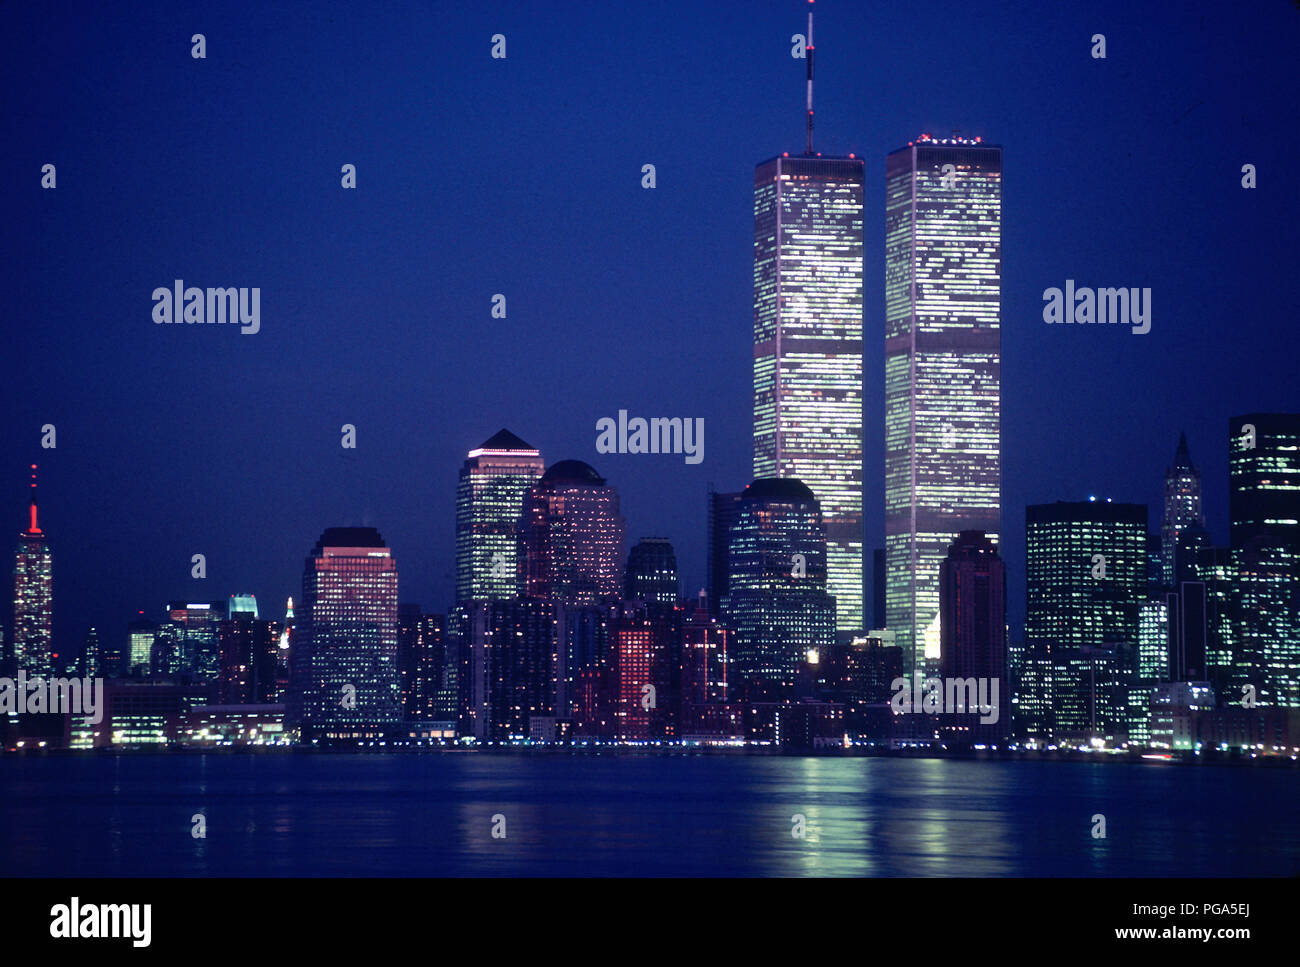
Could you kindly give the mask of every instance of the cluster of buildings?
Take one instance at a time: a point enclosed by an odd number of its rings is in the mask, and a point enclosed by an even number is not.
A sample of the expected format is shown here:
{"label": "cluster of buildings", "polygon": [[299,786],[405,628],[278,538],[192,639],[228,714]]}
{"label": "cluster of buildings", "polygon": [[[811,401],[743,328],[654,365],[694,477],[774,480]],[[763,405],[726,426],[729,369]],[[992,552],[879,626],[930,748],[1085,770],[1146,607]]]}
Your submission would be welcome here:
{"label": "cluster of buildings", "polygon": [[[1204,523],[1199,475],[1180,439],[1156,529],[1144,505],[1091,498],[1026,508],[1026,624],[1013,643],[1006,618],[1007,569],[1001,557],[1001,148],[976,138],[921,136],[885,158],[884,413],[884,546],[866,557],[863,510],[863,160],[813,151],[810,65],[807,151],[762,161],[753,172],[753,481],[737,492],[708,492],[707,586],[683,596],[671,543],[648,536],[629,548],[617,489],[583,460],[544,463],[541,452],[505,429],[467,453],[456,494],[455,603],[443,614],[401,602],[398,559],[375,528],[327,528],[306,557],[301,596],[280,621],[261,618],[251,594],[216,602],[175,602],[112,645],[91,630],[73,671],[108,679],[105,719],[96,727],[69,722],[38,738],[20,716],[0,714],[4,745],[223,744],[644,743],[1037,748],[1243,749],[1293,756],[1300,736],[1300,414],[1254,413],[1229,421],[1231,541],[1216,547]],[[37,522],[34,488],[29,528],[20,535],[14,570],[14,616],[4,666],[49,675],[68,670],[51,643],[51,553]],[[868,571],[875,609],[866,612]]]}

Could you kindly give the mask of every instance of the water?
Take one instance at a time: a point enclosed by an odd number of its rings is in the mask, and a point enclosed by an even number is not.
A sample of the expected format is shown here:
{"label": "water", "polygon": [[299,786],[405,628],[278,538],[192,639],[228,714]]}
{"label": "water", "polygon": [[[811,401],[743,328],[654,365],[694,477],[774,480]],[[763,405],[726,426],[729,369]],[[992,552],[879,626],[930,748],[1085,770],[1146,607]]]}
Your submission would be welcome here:
{"label": "water", "polygon": [[[1204,767],[1056,762],[739,755],[460,751],[419,755],[235,754],[0,757],[0,855],[10,876],[682,875],[763,876],[1276,876],[1300,874],[1300,831],[1294,803],[1300,775],[1295,769]],[[191,836],[193,815],[205,814],[206,839]],[[1107,838],[1093,839],[1093,815],[1105,815]],[[792,837],[794,813],[806,817],[806,839]],[[493,816],[505,816],[505,839],[492,838]]]}

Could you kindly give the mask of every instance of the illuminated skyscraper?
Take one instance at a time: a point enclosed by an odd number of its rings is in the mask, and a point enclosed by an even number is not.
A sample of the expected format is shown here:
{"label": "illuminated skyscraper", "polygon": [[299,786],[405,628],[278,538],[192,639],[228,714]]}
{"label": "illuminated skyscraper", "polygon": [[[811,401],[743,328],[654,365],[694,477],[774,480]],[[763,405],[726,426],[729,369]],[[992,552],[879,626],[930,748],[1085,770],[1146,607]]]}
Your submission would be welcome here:
{"label": "illuminated skyscraper", "polygon": [[328,738],[372,738],[401,719],[397,632],[398,574],[394,557],[377,530],[366,527],[327,528],[306,560],[301,605],[293,642],[292,670],[285,721],[308,736]]}
{"label": "illuminated skyscraper", "polygon": [[1064,649],[1123,646],[1133,654],[1132,669],[1138,670],[1139,616],[1146,594],[1147,505],[1091,500],[1027,506],[1026,511],[1026,644],[1031,650],[1046,649],[1049,653]]}
{"label": "illuminated skyscraper", "polygon": [[978,528],[996,543],[1000,529],[1000,412],[1001,148],[965,138],[935,139],[927,135],[888,156],[886,170],[886,256],[885,392],[886,626],[895,631],[908,673],[922,656],[937,659],[939,642],[938,569],[958,531]]}
{"label": "illuminated skyscraper", "polygon": [[1231,527],[1231,576],[1236,581],[1234,689],[1229,699],[1239,700],[1243,693],[1240,686],[1251,686],[1260,705],[1300,706],[1300,413],[1255,413],[1233,417],[1229,422],[1229,500]]}
{"label": "illuminated skyscraper", "polygon": [[1231,418],[1229,425],[1229,449],[1231,544],[1233,548],[1244,548],[1254,538],[1267,537],[1300,550],[1300,414],[1256,413]]}
{"label": "illuminated skyscraper", "polygon": [[1203,528],[1205,523],[1202,508],[1200,472],[1191,463],[1185,433],[1180,435],[1173,466],[1165,470],[1164,511],[1161,534],[1161,563],[1163,585],[1173,587],[1180,578],[1176,571],[1181,542],[1188,529],[1194,526]]}
{"label": "illuminated skyscraper", "polygon": [[457,495],[456,551],[456,601],[509,599],[517,593],[517,552],[516,525],[522,513],[524,496],[543,473],[544,467],[540,452],[503,428],[479,447],[470,451],[461,470]]}
{"label": "illuminated skyscraper", "polygon": [[580,604],[593,604],[604,598],[616,598],[623,592],[625,522],[620,513],[619,493],[583,461],[565,460],[553,464],[525,496],[518,532],[523,556],[520,563],[525,595]]}
{"label": "illuminated skyscraper", "polygon": [[12,662],[17,668],[25,670],[28,676],[50,676],[53,672],[52,613],[52,557],[46,537],[38,524],[35,474],[36,466],[32,464],[31,499],[29,509],[29,527],[19,534],[13,573],[13,618],[10,640]]}
{"label": "illuminated skyscraper", "polygon": [[835,601],[827,592],[827,557],[825,531],[819,505],[810,489],[795,479],[762,478],[754,481],[743,493],[741,506],[729,536],[728,594],[722,603],[723,624],[734,634],[733,687],[749,701],[793,698],[804,663],[835,642]]}
{"label": "illuminated skyscraper", "polygon": [[862,409],[863,231],[864,162],[854,157],[823,157],[813,150],[813,75],[812,15],[810,6],[806,51],[807,95],[807,137],[803,156],[785,154],[757,165],[754,178],[753,471],[755,478],[796,478],[812,490],[821,507],[826,533],[826,588],[836,601],[836,628],[845,633],[863,629]]}
{"label": "illuminated skyscraper", "polygon": [[173,601],[168,604],[168,622],[175,626],[179,639],[176,658],[172,660],[172,667],[157,673],[168,674],[178,671],[196,681],[205,682],[217,681],[220,673],[218,625],[228,614],[228,603],[219,601],[199,602]]}

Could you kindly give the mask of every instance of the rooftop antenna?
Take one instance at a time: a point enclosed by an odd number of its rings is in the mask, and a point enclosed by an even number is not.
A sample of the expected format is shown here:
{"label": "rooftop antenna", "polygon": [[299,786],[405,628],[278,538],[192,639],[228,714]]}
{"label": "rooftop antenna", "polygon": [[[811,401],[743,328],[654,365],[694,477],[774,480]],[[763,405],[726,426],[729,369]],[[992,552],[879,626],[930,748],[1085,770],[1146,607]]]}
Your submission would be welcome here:
{"label": "rooftop antenna", "polygon": [[806,67],[807,75],[806,88],[807,126],[806,155],[813,155],[813,91],[814,69],[813,16],[813,8],[814,0],[808,0],[809,5],[808,14],[808,30],[806,48]]}
{"label": "rooftop antenna", "polygon": [[31,477],[31,501],[29,511],[30,524],[28,533],[33,535],[42,533],[37,522],[37,497],[36,493],[37,483],[37,465],[32,463],[31,468],[32,472]]}

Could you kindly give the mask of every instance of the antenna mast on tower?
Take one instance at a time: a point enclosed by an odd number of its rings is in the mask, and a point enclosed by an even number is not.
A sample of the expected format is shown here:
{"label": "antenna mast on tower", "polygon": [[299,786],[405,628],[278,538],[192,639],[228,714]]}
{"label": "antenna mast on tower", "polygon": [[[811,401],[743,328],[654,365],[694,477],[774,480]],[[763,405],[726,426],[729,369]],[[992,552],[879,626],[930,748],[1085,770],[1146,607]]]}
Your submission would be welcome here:
{"label": "antenna mast on tower", "polygon": [[813,155],[813,96],[814,60],[813,25],[813,8],[814,0],[809,0],[807,41],[805,46],[807,79],[806,83],[807,91],[806,96],[807,116],[806,155]]}

